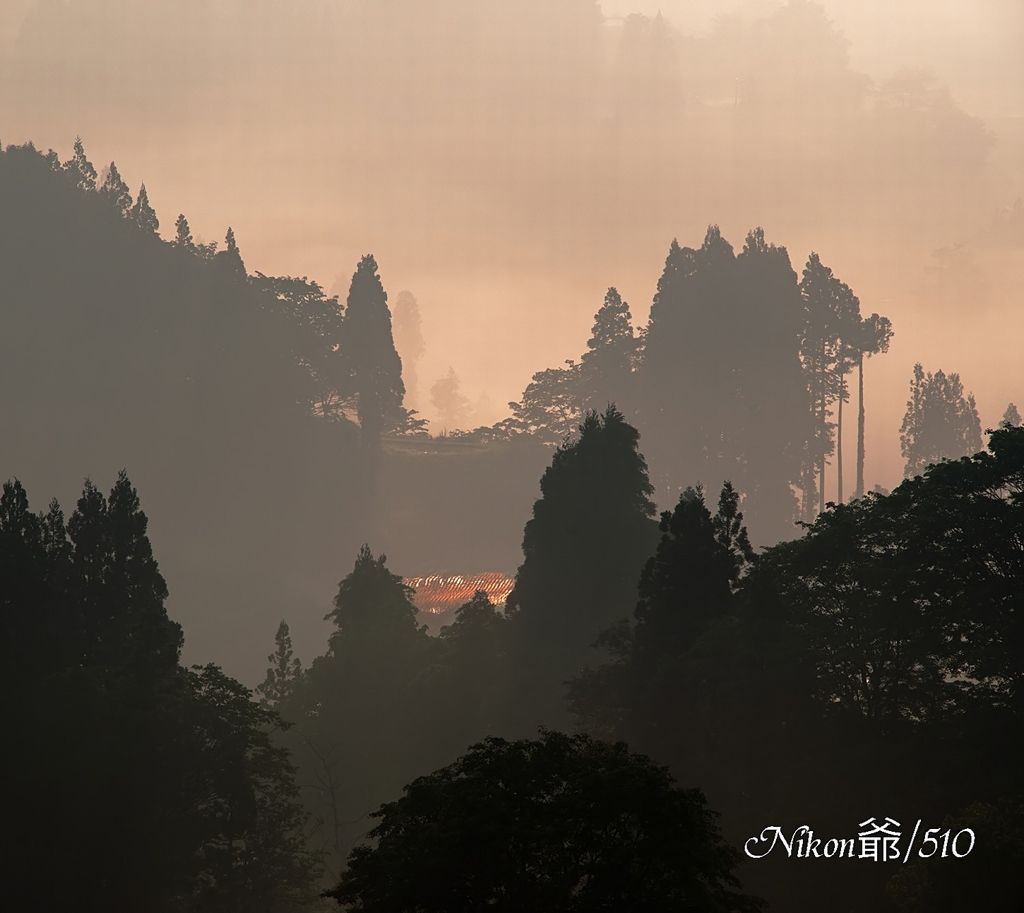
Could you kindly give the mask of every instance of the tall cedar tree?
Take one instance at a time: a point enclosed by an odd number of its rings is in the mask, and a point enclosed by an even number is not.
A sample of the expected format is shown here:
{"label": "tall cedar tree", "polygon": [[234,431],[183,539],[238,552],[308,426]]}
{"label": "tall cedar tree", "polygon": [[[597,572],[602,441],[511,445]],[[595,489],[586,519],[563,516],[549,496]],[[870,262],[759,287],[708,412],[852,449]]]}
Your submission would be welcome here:
{"label": "tall cedar tree", "polygon": [[798,479],[809,432],[799,358],[802,312],[795,276],[785,249],[767,243],[760,228],[750,232],[738,258],[716,226],[710,226],[700,249],[682,248],[673,240],[651,311],[640,372],[639,420],[649,440],[648,448],[660,487],[679,492],[682,480],[696,479],[717,487],[730,478],[750,505],[761,538],[774,539],[791,534],[795,507],[789,486]]}
{"label": "tall cedar tree", "polygon": [[817,253],[812,252],[804,269],[800,285],[804,306],[804,326],[801,350],[808,394],[808,406],[814,429],[808,448],[802,485],[803,495],[802,513],[804,520],[810,520],[816,507],[819,512],[825,509],[825,474],[827,458],[836,452],[835,424],[829,421],[834,403],[848,397],[845,387],[845,375],[850,369],[850,350],[844,341],[856,338],[860,318],[859,301],[848,286],[835,277],[831,269],[822,263]]}
{"label": "tall cedar tree", "polygon": [[392,338],[391,316],[375,259],[367,254],[361,260],[352,278],[345,311],[342,353],[350,372],[350,392],[357,397],[357,409],[361,432],[361,446],[366,452],[377,449],[388,419],[401,411],[405,389],[401,378],[402,366]]}
{"label": "tall cedar tree", "polygon": [[112,160],[99,189],[100,196],[108,201],[109,205],[123,217],[127,217],[132,207],[132,198],[128,187],[121,177],[114,162]]}
{"label": "tall cedar tree", "polygon": [[429,704],[422,681],[436,643],[418,623],[411,589],[387,567],[385,555],[376,557],[366,544],[360,550],[352,570],[339,584],[333,610],[325,617],[336,625],[326,654],[317,658],[277,709],[296,726],[284,739],[293,750],[310,813],[322,822],[328,869],[338,874],[351,839],[366,829],[363,817],[373,806],[391,796],[423,766],[434,761],[425,747],[437,741],[428,730]]}
{"label": "tall cedar tree", "polygon": [[864,384],[864,359],[873,355],[887,352],[893,333],[892,325],[888,318],[873,313],[868,317],[862,319],[851,343],[854,351],[858,373],[858,412],[856,477],[854,497],[858,498],[864,496],[865,430]]}
{"label": "tall cedar tree", "polygon": [[560,446],[541,480],[542,497],[534,504],[533,517],[526,525],[523,542],[524,560],[517,573],[515,585],[507,600],[522,672],[536,672],[537,704],[531,709],[547,718],[529,721],[528,726],[564,718],[560,682],[579,671],[593,655],[590,649],[601,628],[626,614],[634,603],[638,576],[658,537],[646,463],[638,448],[639,434],[613,406],[600,415],[591,411],[579,427],[579,437]]}
{"label": "tall cedar tree", "polygon": [[73,157],[63,164],[63,169],[77,188],[87,191],[95,191],[97,187],[97,173],[95,168],[86,156],[81,138],[77,136],[73,148]]}
{"label": "tall cedar tree", "polygon": [[608,289],[602,306],[595,315],[587,352],[582,355],[580,362],[578,399],[582,409],[602,411],[615,402],[624,411],[632,397],[632,378],[637,359],[637,342],[631,321],[629,306],[613,286]]}
{"label": "tall cedar tree", "polygon": [[142,232],[153,235],[157,234],[159,230],[159,221],[149,201],[148,195],[144,182],[140,188],[137,200],[129,212],[129,218]]}

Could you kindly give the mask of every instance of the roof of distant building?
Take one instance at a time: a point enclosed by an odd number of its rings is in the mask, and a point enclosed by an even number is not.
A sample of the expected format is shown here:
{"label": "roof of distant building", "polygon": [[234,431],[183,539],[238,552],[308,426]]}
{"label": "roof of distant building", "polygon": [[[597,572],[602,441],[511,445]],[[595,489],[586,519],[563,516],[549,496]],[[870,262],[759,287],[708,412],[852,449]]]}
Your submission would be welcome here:
{"label": "roof of distant building", "polygon": [[503,604],[514,586],[514,580],[500,573],[493,572],[474,575],[453,575],[449,576],[435,575],[403,579],[404,583],[416,590],[413,601],[419,611],[431,614],[442,614],[453,610],[471,600],[477,591],[484,591],[494,604]]}

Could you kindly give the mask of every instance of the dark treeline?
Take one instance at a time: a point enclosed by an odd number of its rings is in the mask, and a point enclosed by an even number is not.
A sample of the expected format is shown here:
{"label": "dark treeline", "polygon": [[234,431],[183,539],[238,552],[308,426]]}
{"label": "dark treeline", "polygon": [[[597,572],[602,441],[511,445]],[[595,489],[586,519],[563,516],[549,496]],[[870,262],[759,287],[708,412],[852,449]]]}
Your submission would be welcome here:
{"label": "dark treeline", "polygon": [[[262,694],[295,726],[282,735],[294,754],[312,820],[333,875],[370,821],[359,816],[398,793],[401,783],[448,762],[485,735],[528,739],[540,725],[581,728],[597,737],[625,742],[669,767],[681,784],[701,786],[735,847],[770,825],[811,825],[817,835],[850,837],[871,814],[903,823],[905,842],[917,817],[934,828],[954,819],[977,830],[978,850],[968,861],[918,863],[894,879],[894,867],[846,859],[805,863],[774,857],[742,868],[743,882],[784,910],[875,909],[945,910],[970,891],[997,906],[1012,897],[1012,870],[1024,859],[1019,802],[1023,743],[1019,617],[1022,608],[1024,432],[1007,424],[992,434],[988,452],[932,466],[888,495],[874,493],[825,511],[798,539],[753,553],[731,484],[709,505],[701,488],[688,488],[654,528],[647,473],[635,432],[616,411],[586,417],[577,436],[558,447],[524,538],[524,559],[504,613],[479,593],[435,639],[418,627],[407,587],[366,547],[337,591],[329,649],[304,672],[291,657],[285,625]],[[401,826],[409,841],[432,815],[463,833],[491,840],[486,825],[466,810],[456,824],[439,795]],[[400,873],[400,861],[382,858],[357,870]],[[361,876],[352,875],[342,895],[353,901]]]}
{"label": "dark treeline", "polygon": [[[420,624],[401,564],[364,545],[336,590],[326,648],[304,669],[282,622],[258,701],[216,666],[181,667],[182,629],[166,613],[167,592],[136,492],[124,472],[107,499],[90,482],[67,522],[58,505],[34,514],[22,482],[7,483],[0,506],[0,608],[14,750],[5,752],[5,890],[21,909],[287,910],[312,907],[321,888],[361,909],[413,909],[405,857],[442,884],[460,854],[434,855],[433,826],[472,846],[506,847],[519,806],[493,791],[495,768],[515,772],[545,840],[529,845],[550,892],[521,891],[507,909],[600,909],[590,873],[565,851],[592,823],[661,834],[661,851],[618,859],[624,871],[653,864],[664,877],[664,909],[757,909],[734,880],[783,909],[962,909],[965,895],[1004,908],[1021,858],[1021,602],[1024,592],[1024,432],[1013,408],[982,454],[926,465],[981,446],[975,406],[955,375],[915,373],[903,436],[910,477],[891,494],[865,493],[860,459],[850,504],[823,505],[826,460],[839,443],[850,375],[889,343],[888,320],[861,316],[856,295],[813,254],[799,278],[784,251],[753,230],[738,256],[713,226],[699,250],[672,244],[647,328],[634,332],[628,305],[610,289],[580,363],[538,373],[508,421],[444,442],[429,442],[408,410],[383,282],[371,255],[357,264],[344,304],[307,279],[249,275],[230,228],[223,248],[195,243],[184,215],[166,243],[143,186],[134,198],[112,164],[98,175],[79,142],[67,163],[27,145],[0,153],[3,475],[47,478],[139,462],[159,503],[177,502],[171,550],[195,549],[249,596],[267,581],[264,563],[300,578],[316,560],[336,576],[359,541],[323,531],[338,525],[372,543],[396,517],[418,537],[477,548],[474,533],[525,518],[531,494],[520,478],[548,461],[522,540],[522,560],[504,610],[478,593],[436,637]],[[978,852],[951,869],[942,859],[900,870],[867,862],[767,859],[737,870],[738,845],[771,824],[849,838],[868,816],[976,827]],[[514,875],[496,867],[465,909],[491,909]],[[607,783],[633,784],[640,817],[614,806]],[[802,535],[755,553],[745,525],[749,509],[769,540]],[[641,878],[623,878],[617,903],[644,903]],[[463,780],[499,819],[474,814]],[[667,872],[664,846],[679,847],[678,867]],[[608,848],[580,842],[580,853],[596,860]],[[451,896],[437,890],[428,909],[446,910]],[[660,805],[678,812],[671,828],[653,812]],[[451,555],[433,540],[420,553]],[[359,843],[377,819],[376,844]],[[673,508],[657,516],[657,494]],[[460,516],[459,537],[443,525]]]}
{"label": "dark treeline", "polygon": [[45,513],[33,514],[21,483],[5,483],[0,501],[0,616],[3,665],[8,675],[5,706],[3,873],[1,893],[9,910],[274,910],[295,908],[311,900],[320,861],[305,847],[303,813],[287,753],[273,743],[272,731],[281,724],[275,714],[250,700],[250,692],[215,666],[180,667],[181,627],[168,619],[164,606],[168,590],[153,555],[137,493],[123,472],[107,498],[89,482],[68,521],[55,500]]}
{"label": "dark treeline", "polygon": [[[381,538],[419,574],[450,566],[469,573],[513,566],[518,536],[546,453],[539,443],[523,441],[480,454],[476,447],[435,458],[381,451],[380,438],[417,430],[417,417],[403,408],[401,366],[392,341],[386,296],[374,258],[361,259],[340,301],[306,278],[249,275],[231,229],[223,246],[195,242],[185,215],[171,220],[152,211],[144,186],[133,195],[113,163],[98,169],[79,141],[66,161],[23,145],[0,152],[0,302],[3,316],[0,358],[0,466],[4,478],[17,476],[31,489],[74,498],[73,480],[127,466],[147,494],[150,513],[159,516],[163,562],[180,582],[173,595],[175,617],[200,628],[190,641],[201,657],[234,656],[236,674],[258,682],[260,646],[285,609],[320,621],[317,593],[334,583],[336,555],[353,553],[366,536]],[[312,624],[295,626],[306,650],[322,632]],[[255,622],[240,632],[230,619],[244,614]],[[451,532],[444,538],[425,534],[438,521]],[[472,495],[474,506],[451,497],[456,487]],[[494,518],[481,524],[479,508]]]}
{"label": "dark treeline", "polygon": [[[567,435],[588,409],[602,410],[614,401],[643,433],[659,491],[677,493],[695,479],[716,490],[728,478],[740,494],[760,545],[792,536],[796,519],[809,521],[826,506],[826,466],[833,455],[836,463],[835,500],[844,501],[842,446],[844,404],[850,401],[850,375],[857,369],[857,458],[852,495],[864,494],[864,359],[887,350],[893,331],[889,320],[876,314],[862,317],[858,297],[812,252],[800,278],[792,268],[786,249],[767,242],[761,229],[751,230],[739,255],[712,225],[698,250],[672,242],[646,327],[634,332],[629,307],[612,287],[596,316],[587,350],[577,363],[536,373],[519,403],[510,403],[513,416],[490,429],[478,429],[476,436],[537,435],[554,442]],[[968,451],[933,452],[933,459]]]}

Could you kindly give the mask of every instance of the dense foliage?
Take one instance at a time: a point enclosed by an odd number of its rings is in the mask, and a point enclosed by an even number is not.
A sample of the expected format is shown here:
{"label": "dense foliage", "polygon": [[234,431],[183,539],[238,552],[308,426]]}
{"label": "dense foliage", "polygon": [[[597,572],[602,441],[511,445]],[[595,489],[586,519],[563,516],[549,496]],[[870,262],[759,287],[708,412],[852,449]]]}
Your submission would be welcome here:
{"label": "dense foliage", "polygon": [[[17,481],[5,484],[0,502],[0,619],[3,666],[11,672],[6,707],[12,749],[4,755],[3,802],[5,808],[3,897],[15,909],[234,911],[295,909],[308,901],[319,864],[305,846],[304,817],[287,754],[272,741],[280,718],[251,700],[250,692],[212,665],[185,670],[177,664],[183,633],[163,609],[168,590],[154,559],[137,494],[123,472],[107,499],[89,482],[67,524],[55,500],[45,514],[32,514],[24,488]],[[67,848],[55,864],[54,846]]]}

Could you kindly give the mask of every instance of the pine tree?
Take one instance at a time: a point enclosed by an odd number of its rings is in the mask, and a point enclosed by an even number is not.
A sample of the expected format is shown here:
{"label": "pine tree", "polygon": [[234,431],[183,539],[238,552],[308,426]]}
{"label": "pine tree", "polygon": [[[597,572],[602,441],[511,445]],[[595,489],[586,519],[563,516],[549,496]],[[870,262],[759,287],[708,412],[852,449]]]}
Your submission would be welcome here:
{"label": "pine tree", "polygon": [[68,524],[68,533],[74,545],[74,585],[83,617],[86,658],[109,669],[126,668],[159,676],[176,670],[182,641],[181,626],[167,618],[165,606],[168,590],[154,558],[147,532],[148,519],[140,508],[139,497],[123,470],[108,499],[89,481]]}
{"label": "pine tree", "polygon": [[630,397],[633,370],[637,360],[637,342],[631,322],[629,306],[613,286],[608,289],[602,306],[595,315],[587,352],[583,354],[580,363],[578,396],[583,410],[603,410],[613,403],[617,403],[621,409]]}
{"label": "pine tree", "polygon": [[357,413],[362,432],[361,445],[365,452],[378,449],[388,417],[396,415],[401,408],[405,390],[401,377],[402,365],[394,345],[386,293],[379,278],[377,263],[371,254],[361,259],[352,278],[345,312],[341,350],[350,375],[350,391],[357,399]]}
{"label": "pine tree", "polygon": [[412,638],[421,631],[416,621],[417,611],[412,601],[412,589],[404,583],[401,576],[388,570],[384,554],[375,559],[368,545],[364,544],[359,551],[353,570],[339,585],[338,593],[334,600],[334,609],[324,618],[334,622],[338,629],[331,637],[332,648],[336,653],[339,645],[380,638],[387,640]]}
{"label": "pine tree", "polygon": [[159,232],[159,221],[149,201],[144,182],[140,188],[137,200],[130,211],[130,219],[143,233],[155,235]]}
{"label": "pine tree", "polygon": [[1021,417],[1019,411],[1014,403],[1009,403],[1002,418],[1001,423],[1013,427],[1021,427]]}
{"label": "pine tree", "polygon": [[174,244],[179,247],[188,250],[193,250],[195,245],[188,222],[184,214],[179,214],[175,224],[176,234]]}
{"label": "pine tree", "polygon": [[911,395],[900,431],[901,453],[906,461],[904,475],[908,478],[921,474],[926,466],[944,459],[955,459],[981,451],[981,426],[973,393],[965,397],[959,375],[953,372],[947,376],[941,371],[925,373],[921,365],[916,364],[911,382]]}
{"label": "pine tree", "polygon": [[216,261],[240,279],[244,280],[247,276],[246,269],[238,248],[232,228],[228,227],[225,239],[225,249],[216,254]]}
{"label": "pine tree", "polygon": [[297,657],[293,657],[293,651],[288,624],[282,620],[275,636],[276,651],[266,657],[270,664],[264,682],[255,688],[255,692],[260,695],[260,703],[268,706],[275,707],[288,698],[302,673],[301,661]]}
{"label": "pine tree", "polygon": [[103,198],[107,200],[113,209],[123,217],[127,217],[132,208],[132,198],[127,185],[122,179],[113,160],[105,175],[99,192]]}
{"label": "pine tree", "polygon": [[87,191],[95,191],[97,186],[97,173],[95,168],[86,156],[80,136],[75,138],[73,157],[63,164],[63,169],[68,175],[75,186]]}

